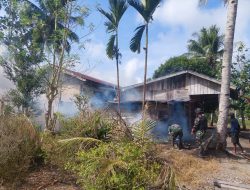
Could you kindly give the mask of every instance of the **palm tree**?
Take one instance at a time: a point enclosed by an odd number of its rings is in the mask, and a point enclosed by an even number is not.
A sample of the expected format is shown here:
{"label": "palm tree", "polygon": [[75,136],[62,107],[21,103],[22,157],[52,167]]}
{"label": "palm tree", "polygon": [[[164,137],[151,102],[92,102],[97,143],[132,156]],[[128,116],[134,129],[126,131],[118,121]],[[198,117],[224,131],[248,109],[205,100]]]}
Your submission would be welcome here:
{"label": "palm tree", "polygon": [[[236,21],[237,14],[238,0],[225,0],[225,4],[226,2],[228,6],[227,16],[227,20],[225,34],[224,45],[224,49],[222,67],[222,74],[220,98],[219,109],[219,113],[217,126],[219,137],[219,147],[223,149],[225,149],[226,145],[226,139],[228,119],[229,107],[230,86],[231,68],[232,61],[233,47],[235,29]],[[207,0],[200,0],[200,3],[206,3]]]}
{"label": "palm tree", "polygon": [[188,45],[188,49],[189,53],[192,56],[202,58],[206,58],[207,62],[212,69],[216,69],[217,61],[218,59],[222,57],[223,53],[223,48],[222,50],[224,36],[219,34],[221,30],[215,25],[210,26],[208,29],[203,27],[200,31],[199,33],[194,33],[193,36],[197,39],[193,39],[189,40]]}
{"label": "palm tree", "polygon": [[[27,35],[32,35],[34,42],[40,44],[49,48],[53,46],[57,46],[55,48],[60,51],[62,43],[62,32],[57,31],[66,31],[67,36],[67,40],[65,43],[66,51],[69,52],[71,48],[70,41],[75,42],[79,42],[79,38],[77,34],[71,30],[65,25],[64,20],[63,12],[69,4],[74,2],[76,0],[38,0],[36,4],[29,0],[19,0],[20,3],[24,3],[24,7],[26,7],[25,11],[24,11],[22,16],[26,22],[25,24],[33,28]],[[81,16],[74,16],[70,15],[69,19],[68,17],[69,22],[82,25],[84,21]],[[56,40],[54,38],[58,38]]]}
{"label": "palm tree", "polygon": [[119,114],[121,114],[120,105],[120,89],[119,70],[119,60],[120,56],[118,40],[118,30],[120,21],[128,6],[127,5],[126,0],[109,0],[110,9],[110,13],[107,12],[100,8],[98,8],[98,11],[105,16],[108,20],[105,24],[108,33],[112,33],[112,34],[107,44],[106,50],[107,56],[112,60],[115,56],[116,61],[117,77],[117,90],[118,104],[118,108]]}
{"label": "palm tree", "polygon": [[147,71],[148,51],[148,42],[149,24],[153,19],[153,15],[156,9],[159,5],[161,1],[162,0],[128,0],[128,3],[137,10],[138,13],[142,16],[144,20],[144,24],[139,26],[135,29],[135,33],[136,32],[134,36],[131,40],[130,44],[130,48],[133,52],[137,52],[140,53],[141,46],[141,42],[142,36],[145,30],[146,30],[145,43],[145,49],[144,47],[145,53],[145,57],[144,76],[143,97],[142,108],[144,112],[145,104],[146,89]]}

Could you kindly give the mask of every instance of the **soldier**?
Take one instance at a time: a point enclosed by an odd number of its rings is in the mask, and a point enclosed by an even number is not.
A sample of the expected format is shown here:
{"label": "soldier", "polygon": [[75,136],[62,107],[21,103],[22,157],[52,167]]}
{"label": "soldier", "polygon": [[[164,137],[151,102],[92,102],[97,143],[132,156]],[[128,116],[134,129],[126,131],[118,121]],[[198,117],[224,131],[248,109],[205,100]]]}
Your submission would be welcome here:
{"label": "soldier", "polygon": [[183,130],[181,126],[177,124],[174,124],[170,125],[168,130],[170,135],[171,135],[172,139],[173,146],[174,148],[174,144],[177,138],[178,137],[179,137],[179,141],[177,145],[179,149],[182,149],[183,147],[182,139],[183,135]]}
{"label": "soldier", "polygon": [[211,138],[208,137],[208,133],[206,131],[208,127],[207,124],[207,120],[204,114],[201,110],[202,109],[198,108],[194,111],[196,112],[196,117],[194,123],[194,125],[192,129],[192,134],[195,134],[197,140],[200,146],[199,156],[203,157],[207,149],[209,143],[211,139]]}

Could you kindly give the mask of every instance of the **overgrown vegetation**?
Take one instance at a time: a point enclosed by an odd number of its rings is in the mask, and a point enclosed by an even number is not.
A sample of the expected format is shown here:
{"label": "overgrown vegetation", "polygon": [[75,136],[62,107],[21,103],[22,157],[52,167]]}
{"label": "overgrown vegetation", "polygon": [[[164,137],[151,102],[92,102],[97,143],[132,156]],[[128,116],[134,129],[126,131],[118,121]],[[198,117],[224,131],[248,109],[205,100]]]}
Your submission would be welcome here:
{"label": "overgrown vegetation", "polygon": [[160,171],[161,166],[152,156],[150,157],[151,152],[144,152],[142,148],[137,144],[132,142],[126,143],[114,143],[112,142],[108,143],[102,143],[96,147],[90,149],[86,151],[79,151],[77,154],[77,163],[68,163],[66,167],[76,172],[79,176],[78,181],[84,189],[150,189],[150,188],[156,180]]}
{"label": "overgrown vegetation", "polygon": [[155,156],[154,145],[150,142],[146,133],[153,127],[154,122],[137,122],[134,126],[142,129],[138,130],[128,131],[125,125],[117,116],[107,115],[102,111],[91,112],[86,110],[75,117],[70,119],[64,118],[60,118],[61,129],[55,137],[50,133],[43,134],[43,150],[46,154],[46,161],[50,163],[64,168],[69,171],[71,171],[77,176],[78,182],[83,189],[149,189],[157,186],[165,189],[169,186],[168,173],[164,174],[163,178],[158,179],[162,169],[163,163]]}
{"label": "overgrown vegetation", "polygon": [[34,165],[35,158],[39,150],[39,144],[40,146],[39,138],[38,134],[33,126],[27,118],[23,116],[1,116],[0,119],[0,178],[0,182],[5,183],[14,183],[19,181],[23,179],[26,175],[30,168],[33,163]]}

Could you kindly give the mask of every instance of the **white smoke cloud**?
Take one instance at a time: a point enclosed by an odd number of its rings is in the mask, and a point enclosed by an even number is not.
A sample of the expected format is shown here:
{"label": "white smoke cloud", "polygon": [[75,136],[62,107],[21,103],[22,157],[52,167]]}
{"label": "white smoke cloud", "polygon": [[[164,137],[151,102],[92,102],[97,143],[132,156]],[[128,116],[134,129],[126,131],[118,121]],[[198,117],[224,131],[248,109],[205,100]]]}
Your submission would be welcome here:
{"label": "white smoke cloud", "polygon": [[[14,87],[13,83],[9,80],[7,79],[5,75],[2,67],[0,65],[0,95],[1,95],[5,93],[10,89]],[[4,55],[4,54],[6,51],[6,49],[2,46],[0,44],[0,56]]]}

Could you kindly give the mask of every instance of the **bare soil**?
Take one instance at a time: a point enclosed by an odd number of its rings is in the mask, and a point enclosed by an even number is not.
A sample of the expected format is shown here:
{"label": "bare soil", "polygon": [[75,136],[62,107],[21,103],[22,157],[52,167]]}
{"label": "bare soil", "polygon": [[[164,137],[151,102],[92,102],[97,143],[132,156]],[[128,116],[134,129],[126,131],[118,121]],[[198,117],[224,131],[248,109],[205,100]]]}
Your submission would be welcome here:
{"label": "bare soil", "polygon": [[[181,157],[186,155],[189,163],[181,163],[179,167],[182,167],[183,171],[185,171],[184,167],[189,167],[191,171],[189,178],[186,174],[180,173],[179,178],[185,179],[185,178],[189,180],[189,182],[185,181],[185,182],[181,184],[182,189],[188,189],[192,190],[199,189],[214,189],[213,183],[216,179],[219,180],[228,182],[233,183],[246,184],[250,185],[250,141],[249,143],[250,135],[250,131],[242,132],[242,137],[240,138],[240,142],[246,153],[242,154],[239,147],[237,147],[237,153],[235,156],[233,153],[233,145],[231,142],[231,138],[227,138],[227,149],[229,153],[216,152],[212,151],[210,153],[207,157],[203,158],[198,158],[198,149],[194,149],[188,150],[189,149],[179,150],[174,150],[182,153],[180,154],[174,153],[174,155]],[[169,144],[163,144],[158,147],[161,150],[160,157],[167,160],[171,159],[170,154],[173,154],[173,149]],[[181,159],[176,162],[178,163],[179,161],[186,162],[185,160]],[[189,164],[192,162],[196,162],[198,164]],[[174,160],[173,165],[176,164]],[[208,166],[202,166],[206,164]],[[177,175],[177,181],[178,179],[178,173]],[[174,159],[179,159],[178,157]],[[178,165],[177,168],[178,171]]]}
{"label": "bare soil", "polygon": [[57,168],[50,166],[43,166],[29,174],[21,185],[17,185],[17,187],[0,187],[0,190],[80,190],[80,189],[76,184],[76,179],[71,175]]}

